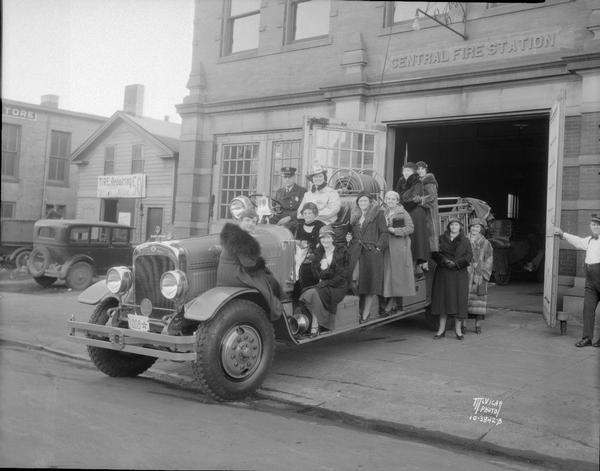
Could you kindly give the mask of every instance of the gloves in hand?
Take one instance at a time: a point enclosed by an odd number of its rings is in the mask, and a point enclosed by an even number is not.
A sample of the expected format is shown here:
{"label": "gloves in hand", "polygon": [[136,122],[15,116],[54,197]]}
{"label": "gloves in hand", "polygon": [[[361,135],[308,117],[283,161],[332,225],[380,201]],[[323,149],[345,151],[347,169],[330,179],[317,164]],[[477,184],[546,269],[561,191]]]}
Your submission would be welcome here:
{"label": "gloves in hand", "polygon": [[457,268],[457,266],[455,262],[447,259],[444,259],[443,264],[443,266],[449,269],[453,269]]}

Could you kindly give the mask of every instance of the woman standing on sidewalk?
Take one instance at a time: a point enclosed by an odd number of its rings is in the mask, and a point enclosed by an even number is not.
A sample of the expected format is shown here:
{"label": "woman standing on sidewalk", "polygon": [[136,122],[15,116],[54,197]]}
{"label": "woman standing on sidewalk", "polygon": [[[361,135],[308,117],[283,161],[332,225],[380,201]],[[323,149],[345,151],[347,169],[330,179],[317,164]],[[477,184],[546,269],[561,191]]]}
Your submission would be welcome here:
{"label": "woman standing on sidewalk", "polygon": [[468,267],[469,281],[468,314],[468,318],[475,318],[475,331],[477,334],[481,333],[480,321],[485,318],[487,307],[487,295],[488,283],[492,274],[493,258],[493,249],[489,241],[484,237],[485,223],[482,219],[474,218],[469,225],[469,233],[468,237],[473,254],[473,259]]}
{"label": "woman standing on sidewalk", "polygon": [[439,237],[439,251],[432,254],[437,265],[433,280],[431,314],[440,316],[439,330],[433,338],[438,339],[445,336],[446,322],[448,315],[455,316],[455,332],[457,340],[464,340],[461,328],[461,321],[467,318],[468,312],[469,275],[467,270],[472,258],[471,244],[462,231],[462,223],[457,219],[449,219],[446,231]]}

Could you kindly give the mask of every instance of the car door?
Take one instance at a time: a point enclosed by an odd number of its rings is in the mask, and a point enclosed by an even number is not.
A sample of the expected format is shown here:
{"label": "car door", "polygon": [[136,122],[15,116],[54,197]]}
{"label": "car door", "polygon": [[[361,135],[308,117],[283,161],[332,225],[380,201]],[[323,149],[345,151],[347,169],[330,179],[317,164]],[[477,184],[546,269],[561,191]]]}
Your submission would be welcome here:
{"label": "car door", "polygon": [[96,268],[96,274],[103,275],[110,266],[110,227],[96,226],[90,226],[90,243],[88,253],[94,260]]}
{"label": "car door", "polygon": [[111,231],[110,254],[108,258],[111,262],[111,266],[131,266],[132,262],[132,254],[133,248],[130,243],[131,231],[129,228],[123,228],[113,227]]}

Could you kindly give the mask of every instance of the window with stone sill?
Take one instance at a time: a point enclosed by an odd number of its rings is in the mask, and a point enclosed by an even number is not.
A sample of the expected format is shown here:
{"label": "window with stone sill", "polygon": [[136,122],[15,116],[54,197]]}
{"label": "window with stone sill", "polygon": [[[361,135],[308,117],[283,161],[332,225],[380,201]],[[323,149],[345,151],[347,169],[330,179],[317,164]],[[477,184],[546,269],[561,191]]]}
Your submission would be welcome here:
{"label": "window with stone sill", "polygon": [[289,44],[294,42],[327,36],[329,34],[330,22],[330,12],[331,4],[330,0],[288,0],[286,11],[286,34],[285,43]]}
{"label": "window with stone sill", "polygon": [[48,166],[48,180],[52,182],[67,183],[68,177],[69,161],[71,141],[71,133],[56,131],[51,131],[51,145]]}
{"label": "window with stone sill", "polygon": [[223,29],[223,42],[222,55],[224,56],[258,48],[260,19],[260,4],[261,0],[227,0],[224,5],[225,11]]}

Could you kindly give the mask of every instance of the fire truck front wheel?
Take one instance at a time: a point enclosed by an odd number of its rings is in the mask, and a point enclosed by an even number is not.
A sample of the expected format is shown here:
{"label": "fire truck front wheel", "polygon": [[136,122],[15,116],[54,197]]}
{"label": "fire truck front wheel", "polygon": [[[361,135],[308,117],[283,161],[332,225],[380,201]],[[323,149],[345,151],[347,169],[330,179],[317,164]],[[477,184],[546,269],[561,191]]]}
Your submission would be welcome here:
{"label": "fire truck front wheel", "polygon": [[217,400],[224,401],[241,399],[257,390],[264,380],[271,366],[275,348],[275,338],[273,326],[262,308],[249,300],[239,299],[226,304],[209,322],[200,324],[196,336],[197,361],[193,365],[194,374],[205,393]]}
{"label": "fire truck front wheel", "polygon": [[[107,375],[113,377],[134,377],[144,372],[155,363],[157,359],[153,357],[108,349],[92,346],[87,347],[90,358],[95,366],[101,371]],[[118,302],[114,299],[107,299],[98,305],[91,316],[89,322],[93,324],[106,325],[109,321],[109,309],[117,306]],[[106,336],[104,338],[90,335],[90,337],[103,340],[107,340]]]}

